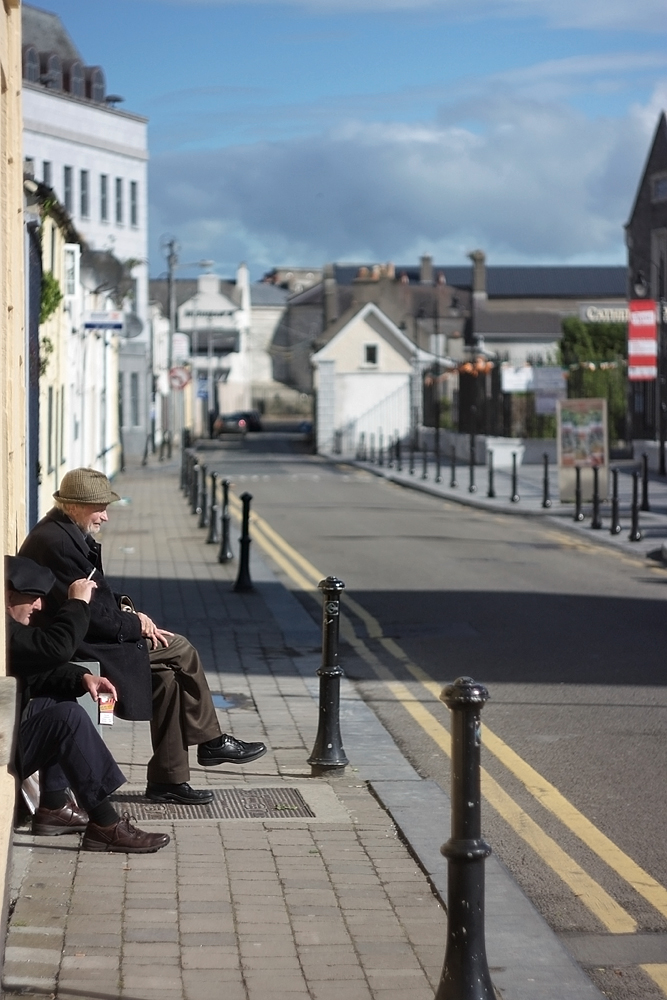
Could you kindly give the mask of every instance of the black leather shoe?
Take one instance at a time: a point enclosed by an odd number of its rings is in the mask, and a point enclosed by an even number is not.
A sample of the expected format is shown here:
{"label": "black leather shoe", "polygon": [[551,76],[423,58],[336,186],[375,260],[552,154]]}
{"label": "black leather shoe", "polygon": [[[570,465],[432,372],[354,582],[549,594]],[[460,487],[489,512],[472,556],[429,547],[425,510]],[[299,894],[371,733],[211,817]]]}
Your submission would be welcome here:
{"label": "black leather shoe", "polygon": [[173,802],[194,805],[202,805],[210,803],[213,798],[213,791],[209,789],[193,789],[187,782],[179,783],[159,783],[148,781],[145,796],[152,801],[161,802]]}
{"label": "black leather shoe", "polygon": [[222,736],[198,746],[197,755],[198,763],[202,766],[213,766],[225,763],[245,764],[255,760],[264,755],[268,750],[262,742],[254,742],[250,743],[239,740],[227,734],[222,734]]}

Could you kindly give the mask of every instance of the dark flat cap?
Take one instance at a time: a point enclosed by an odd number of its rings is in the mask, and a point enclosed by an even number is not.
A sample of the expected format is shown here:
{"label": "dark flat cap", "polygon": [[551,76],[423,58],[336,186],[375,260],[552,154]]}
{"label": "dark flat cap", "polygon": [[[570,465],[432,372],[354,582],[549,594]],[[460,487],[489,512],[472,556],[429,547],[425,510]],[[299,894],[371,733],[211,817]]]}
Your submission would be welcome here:
{"label": "dark flat cap", "polygon": [[38,564],[27,557],[15,556],[5,556],[5,581],[7,587],[15,592],[37,596],[46,596],[53,586],[57,579],[51,570]]}

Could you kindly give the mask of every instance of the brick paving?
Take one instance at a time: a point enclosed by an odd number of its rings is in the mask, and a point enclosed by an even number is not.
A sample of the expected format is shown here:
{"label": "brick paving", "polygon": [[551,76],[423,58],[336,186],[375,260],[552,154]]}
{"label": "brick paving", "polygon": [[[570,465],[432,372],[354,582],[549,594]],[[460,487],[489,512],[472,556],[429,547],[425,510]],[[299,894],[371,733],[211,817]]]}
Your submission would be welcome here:
{"label": "brick paving", "polygon": [[[318,787],[316,819],[142,821],[142,826],[171,833],[171,844],[156,855],[103,855],[78,852],[78,837],[33,838],[22,828],[15,834],[13,884],[16,901],[7,936],[3,996],[146,1000],[367,1000],[432,999],[443,961],[445,922],[443,910],[424,875],[396,833],[393,822],[352,767],[337,779],[311,779],[306,759],[314,742],[317,713],[303,663],[318,664],[310,649],[296,664],[281,627],[260,593],[241,595],[231,592],[237,565],[219,566],[216,546],[207,546],[178,489],[176,464],[125,473],[115,483],[128,502],[116,505],[103,538],[106,573],[160,624],[186,634],[200,648],[212,691],[227,695],[234,707],[219,710],[222,728],[248,740],[264,739],[270,749],[266,757],[245,767],[201,769],[192,755],[192,782],[195,786],[258,788],[280,784]],[[130,782],[125,789],[143,791],[150,748],[147,724],[117,722],[106,738]],[[355,745],[345,747],[354,766]]]}

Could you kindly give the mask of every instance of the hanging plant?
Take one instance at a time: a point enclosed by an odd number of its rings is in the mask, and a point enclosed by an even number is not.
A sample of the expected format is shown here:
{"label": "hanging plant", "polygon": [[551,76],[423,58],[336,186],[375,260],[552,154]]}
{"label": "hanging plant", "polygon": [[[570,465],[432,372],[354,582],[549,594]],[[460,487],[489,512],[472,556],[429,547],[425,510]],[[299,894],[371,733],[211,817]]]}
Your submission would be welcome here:
{"label": "hanging plant", "polygon": [[40,305],[40,315],[39,320],[41,326],[57,309],[63,299],[63,295],[59,283],[50,271],[44,271],[42,275]]}

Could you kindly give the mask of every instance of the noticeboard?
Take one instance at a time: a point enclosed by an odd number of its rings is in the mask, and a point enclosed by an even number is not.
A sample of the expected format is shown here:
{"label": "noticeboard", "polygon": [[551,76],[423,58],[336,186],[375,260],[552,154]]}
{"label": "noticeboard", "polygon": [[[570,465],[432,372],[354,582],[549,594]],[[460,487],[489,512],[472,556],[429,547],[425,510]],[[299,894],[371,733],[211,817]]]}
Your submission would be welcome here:
{"label": "noticeboard", "polygon": [[581,469],[582,500],[587,501],[593,500],[593,467],[598,469],[600,500],[607,498],[608,464],[607,400],[600,398],[587,399],[569,399],[557,401],[557,445],[560,501],[575,501],[576,467]]}

